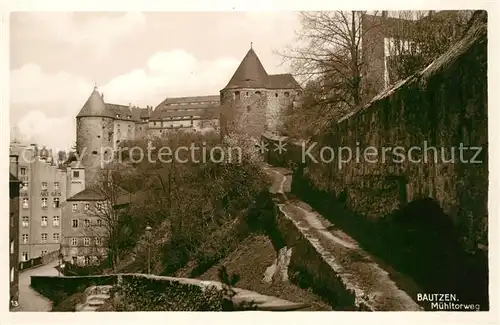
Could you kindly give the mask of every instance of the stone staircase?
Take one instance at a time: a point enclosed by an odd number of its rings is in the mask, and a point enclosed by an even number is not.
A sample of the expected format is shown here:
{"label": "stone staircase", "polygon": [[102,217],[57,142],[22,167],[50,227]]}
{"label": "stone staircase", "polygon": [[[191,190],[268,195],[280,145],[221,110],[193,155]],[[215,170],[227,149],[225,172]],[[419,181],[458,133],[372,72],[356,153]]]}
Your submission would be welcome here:
{"label": "stone staircase", "polygon": [[75,309],[78,312],[92,312],[96,311],[104,304],[106,300],[110,299],[110,295],[109,292],[113,285],[103,285],[101,286],[92,286],[88,287],[85,291],[86,300],[83,304],[78,304]]}

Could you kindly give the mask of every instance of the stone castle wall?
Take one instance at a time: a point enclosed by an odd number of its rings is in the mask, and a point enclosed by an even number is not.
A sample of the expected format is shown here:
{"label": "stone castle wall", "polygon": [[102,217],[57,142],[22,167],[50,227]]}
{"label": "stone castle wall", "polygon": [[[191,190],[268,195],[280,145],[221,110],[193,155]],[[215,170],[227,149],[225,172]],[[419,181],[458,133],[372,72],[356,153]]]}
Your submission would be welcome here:
{"label": "stone castle wall", "polygon": [[92,182],[98,176],[98,172],[102,162],[113,152],[108,148],[113,148],[114,132],[113,134],[114,122],[113,118],[91,117],[82,117],[77,119],[77,150],[80,156],[83,167],[86,169],[85,178],[86,183]]}
{"label": "stone castle wall", "polygon": [[[343,198],[351,209],[370,218],[382,217],[413,201],[430,198],[438,202],[443,211],[450,217],[459,230],[461,236],[475,248],[488,245],[487,227],[488,221],[487,197],[488,191],[487,53],[486,24],[473,27],[466,37],[424,70],[374,99],[369,105],[345,117],[336,123],[330,135],[305,143],[296,143],[288,139],[267,137],[267,141],[275,142],[286,141],[287,151],[280,154],[269,146],[268,161],[279,164],[301,166],[297,171],[301,177],[308,180],[318,189]],[[315,147],[310,152],[315,161],[303,153],[316,141]],[[339,149],[344,147],[343,162],[339,164]],[[361,160],[356,160],[356,151],[359,147]],[[463,150],[460,158],[460,146],[475,149]],[[331,151],[332,147],[335,157],[331,161]],[[404,156],[392,156],[395,151]],[[452,152],[454,152],[454,161],[450,162]],[[327,147],[323,151],[323,161],[320,149]],[[353,157],[348,159],[349,149]],[[363,152],[373,152],[366,156]]]}

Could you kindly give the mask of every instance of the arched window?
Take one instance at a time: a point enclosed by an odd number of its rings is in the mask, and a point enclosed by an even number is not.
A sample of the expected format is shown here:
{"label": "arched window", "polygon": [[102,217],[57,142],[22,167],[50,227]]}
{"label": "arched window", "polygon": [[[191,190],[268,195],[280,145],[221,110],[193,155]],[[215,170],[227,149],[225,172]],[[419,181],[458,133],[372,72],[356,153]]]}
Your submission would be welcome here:
{"label": "arched window", "polygon": [[260,91],[256,91],[255,94],[259,96],[261,95],[261,92]]}

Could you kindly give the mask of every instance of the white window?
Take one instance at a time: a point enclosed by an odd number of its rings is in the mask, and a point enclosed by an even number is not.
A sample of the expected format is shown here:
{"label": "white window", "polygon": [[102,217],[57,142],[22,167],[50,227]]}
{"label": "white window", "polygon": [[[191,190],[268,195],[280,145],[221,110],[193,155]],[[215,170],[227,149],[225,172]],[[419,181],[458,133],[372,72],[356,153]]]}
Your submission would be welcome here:
{"label": "white window", "polygon": [[29,227],[29,217],[27,216],[23,216],[22,219],[22,227],[26,228]]}
{"label": "white window", "polygon": [[72,203],[72,211],[75,212],[78,210],[78,204],[74,203],[73,205]]}
{"label": "white window", "polygon": [[59,182],[54,182],[54,190],[58,191],[59,189]]}
{"label": "white window", "polygon": [[60,203],[59,198],[54,198],[53,201],[54,208],[58,208],[60,207]]}
{"label": "white window", "polygon": [[71,238],[71,245],[73,246],[77,246],[78,244],[78,239],[76,238]]}
{"label": "white window", "polygon": [[87,211],[89,210],[90,206],[88,203],[85,203],[84,206],[84,210]]}
{"label": "white window", "polygon": [[20,168],[20,175],[26,175],[26,168]]}
{"label": "white window", "polygon": [[60,234],[58,233],[53,233],[53,241],[58,242],[59,242],[60,238]]}
{"label": "white window", "polygon": [[23,198],[23,208],[25,209],[29,208],[29,199],[27,198]]}
{"label": "white window", "polygon": [[53,216],[53,225],[54,227],[58,227],[60,223],[60,217],[58,216]]}
{"label": "white window", "polygon": [[85,246],[89,246],[90,244],[90,238],[86,237],[84,239],[84,244]]}
{"label": "white window", "polygon": [[14,246],[14,241],[11,241],[10,246],[10,254],[14,254],[15,244]]}
{"label": "white window", "polygon": [[90,220],[89,219],[85,219],[84,222],[84,227],[90,227]]}
{"label": "white window", "polygon": [[72,227],[74,228],[78,228],[79,224],[78,219],[73,219],[72,222]]}
{"label": "white window", "polygon": [[42,190],[47,190],[47,182],[42,182],[41,184]]}
{"label": "white window", "polygon": [[41,219],[41,225],[42,227],[46,227],[48,223],[48,217],[46,216],[42,216]]}
{"label": "white window", "polygon": [[42,198],[42,205],[41,203],[42,208],[47,208],[47,198]]}
{"label": "white window", "polygon": [[48,237],[47,233],[42,233],[41,236],[41,241],[42,243],[46,243],[47,241],[47,237]]}
{"label": "white window", "polygon": [[22,234],[22,242],[23,244],[27,244],[28,242],[29,237],[28,234]]}
{"label": "white window", "polygon": [[28,261],[29,257],[28,252],[24,252],[22,253],[23,259],[23,261]]}
{"label": "white window", "polygon": [[46,250],[42,250],[41,252],[41,256],[43,256],[47,254],[49,252]]}

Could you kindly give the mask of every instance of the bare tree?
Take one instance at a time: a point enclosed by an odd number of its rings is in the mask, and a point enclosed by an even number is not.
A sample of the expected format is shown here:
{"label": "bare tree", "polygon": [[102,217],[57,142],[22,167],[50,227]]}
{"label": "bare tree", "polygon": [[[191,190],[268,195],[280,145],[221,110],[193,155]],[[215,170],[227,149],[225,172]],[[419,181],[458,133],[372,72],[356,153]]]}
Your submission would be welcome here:
{"label": "bare tree", "polygon": [[127,232],[127,226],[124,221],[124,216],[126,216],[130,200],[131,194],[126,191],[120,186],[119,179],[119,171],[112,169],[106,169],[101,171],[100,177],[99,181],[93,183],[90,188],[101,199],[95,201],[86,208],[86,214],[89,218],[90,225],[85,228],[88,235],[95,240],[92,242],[98,247],[104,248],[107,253],[113,269],[117,266],[120,260],[121,252],[121,243]]}
{"label": "bare tree", "polygon": [[[368,29],[363,24],[367,11],[332,11],[328,12],[300,12],[301,29],[297,33],[297,46],[288,46],[281,55],[285,62],[289,62],[296,76],[306,83],[303,102],[301,111],[298,116],[287,122],[289,131],[297,128],[293,124],[299,123],[304,126],[303,111],[308,110],[304,114],[308,115],[306,129],[316,132],[328,127],[331,122],[361,104],[365,101],[363,80],[364,64],[362,52],[363,36],[377,26],[373,23]],[[378,12],[371,12],[371,16],[376,16]]]}

